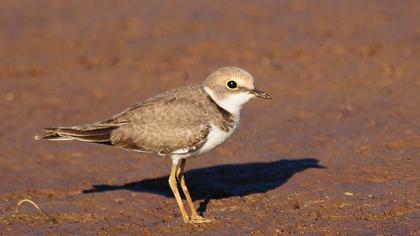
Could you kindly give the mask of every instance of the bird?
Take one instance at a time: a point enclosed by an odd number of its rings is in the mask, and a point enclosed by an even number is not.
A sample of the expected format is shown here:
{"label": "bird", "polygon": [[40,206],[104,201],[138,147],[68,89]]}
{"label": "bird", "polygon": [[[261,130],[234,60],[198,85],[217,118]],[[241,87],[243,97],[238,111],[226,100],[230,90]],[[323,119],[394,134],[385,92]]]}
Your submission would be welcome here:
{"label": "bird", "polygon": [[[130,107],[106,120],[90,124],[64,127],[44,128],[43,134],[35,136],[36,141],[42,139],[55,141],[74,140],[93,143],[110,145],[124,149],[144,153],[154,153],[171,159],[172,165],[168,180],[169,185],[176,200],[184,222],[195,224],[212,222],[214,219],[204,217],[198,214],[187,187],[184,175],[185,164],[187,159],[198,156],[215,148],[229,138],[239,125],[241,107],[251,99],[255,97],[266,99],[271,99],[270,95],[254,87],[254,78],[250,73],[238,67],[227,66],[218,69],[211,73],[202,84],[176,88],[159,94]],[[178,184],[180,185],[185,197],[190,213],[188,215],[178,188]]]}

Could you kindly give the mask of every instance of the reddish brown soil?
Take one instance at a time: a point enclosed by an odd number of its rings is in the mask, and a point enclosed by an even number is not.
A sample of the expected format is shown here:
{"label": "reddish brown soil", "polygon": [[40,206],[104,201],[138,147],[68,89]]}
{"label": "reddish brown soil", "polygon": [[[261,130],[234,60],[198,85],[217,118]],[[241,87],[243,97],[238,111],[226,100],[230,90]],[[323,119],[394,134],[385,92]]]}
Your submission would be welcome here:
{"label": "reddish brown soil", "polygon": [[[209,235],[336,234],[420,235],[420,40],[419,1],[361,1],[208,1],[71,1],[28,1],[2,0],[0,8],[0,234],[9,235],[35,234],[77,234],[92,235],[139,234],[143,235],[199,233]],[[187,163],[187,179],[196,205],[204,216],[217,219],[215,223],[194,226],[183,223],[175,201],[171,196],[166,180],[171,161],[104,146],[73,142],[56,143],[36,141],[31,138],[44,127],[81,124],[104,119],[143,99],[170,88],[199,83],[212,71],[224,65],[235,65],[245,68],[255,76],[257,86],[273,95],[273,101],[254,100],[244,107],[240,128],[232,138],[213,152]],[[31,205],[24,203],[15,214],[16,203],[23,198],[32,198],[52,220],[41,215]]]}

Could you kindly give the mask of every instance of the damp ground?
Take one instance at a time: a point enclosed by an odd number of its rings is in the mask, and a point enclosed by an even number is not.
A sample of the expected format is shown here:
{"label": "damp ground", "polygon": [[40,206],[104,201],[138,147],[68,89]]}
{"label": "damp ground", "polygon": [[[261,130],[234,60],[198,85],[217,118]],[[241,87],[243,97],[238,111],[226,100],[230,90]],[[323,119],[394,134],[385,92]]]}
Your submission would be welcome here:
{"label": "damp ground", "polygon": [[[419,1],[329,1],[170,1],[77,2],[59,1],[2,1],[0,12],[0,235],[49,234],[116,235],[199,234],[207,235],[342,234],[416,235],[420,233],[420,98],[419,45],[420,31],[418,23]],[[216,222],[197,226],[184,224],[167,184],[171,161],[149,155],[130,152],[106,146],[74,142],[50,142],[36,141],[32,139],[43,127],[82,124],[105,119],[145,98],[175,87],[199,83],[212,71],[224,65],[238,65],[254,75],[257,87],[271,94],[274,100],[253,100],[243,108],[240,127],[231,139],[212,152],[187,162],[187,182],[199,212]],[[34,201],[47,216],[40,213],[29,202],[23,202],[16,213],[16,204],[26,197]]]}

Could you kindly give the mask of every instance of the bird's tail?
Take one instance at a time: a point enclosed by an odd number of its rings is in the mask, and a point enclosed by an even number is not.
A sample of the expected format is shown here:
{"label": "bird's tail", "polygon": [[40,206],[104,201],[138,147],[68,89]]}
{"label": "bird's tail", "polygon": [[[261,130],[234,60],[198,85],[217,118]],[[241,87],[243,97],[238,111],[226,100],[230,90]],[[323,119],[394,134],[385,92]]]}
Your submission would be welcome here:
{"label": "bird's tail", "polygon": [[92,125],[87,125],[68,127],[46,128],[43,130],[45,134],[38,135],[34,137],[37,140],[44,139],[53,141],[76,140],[88,142],[107,144],[110,144],[110,137],[112,131],[120,126],[100,125],[94,124]]}

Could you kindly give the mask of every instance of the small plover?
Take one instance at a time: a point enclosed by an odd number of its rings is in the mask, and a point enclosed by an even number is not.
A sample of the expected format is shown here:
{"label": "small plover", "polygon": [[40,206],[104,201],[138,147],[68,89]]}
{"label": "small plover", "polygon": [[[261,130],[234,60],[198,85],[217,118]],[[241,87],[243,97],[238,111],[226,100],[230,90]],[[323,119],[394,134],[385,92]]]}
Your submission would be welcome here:
{"label": "small plover", "polygon": [[[266,99],[272,99],[268,94],[254,87],[254,78],[249,72],[237,67],[223,67],[210,74],[200,86],[191,86],[174,89],[157,95],[141,102],[106,120],[91,124],[66,127],[48,128],[44,129],[44,134],[35,137],[35,139],[59,140],[76,140],[94,143],[106,144],[129,150],[148,153],[155,153],[162,156],[166,156],[172,158],[172,166],[169,178],[169,184],[179,207],[184,221],[190,223],[201,223],[213,221],[201,216],[197,213],[185,182],[184,171],[187,158],[194,157],[211,150],[226,140],[238,126],[240,118],[240,111],[243,105],[255,96]],[[191,215],[187,214],[178,189],[178,183],[180,184],[186,199]]]}

